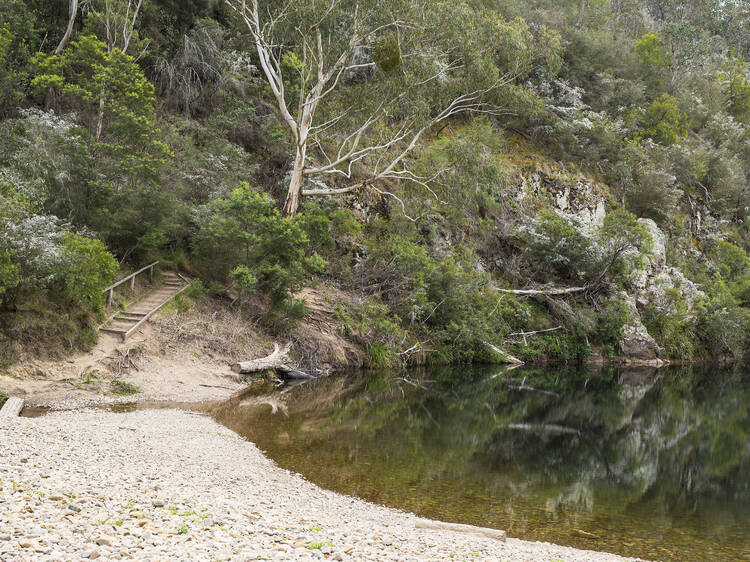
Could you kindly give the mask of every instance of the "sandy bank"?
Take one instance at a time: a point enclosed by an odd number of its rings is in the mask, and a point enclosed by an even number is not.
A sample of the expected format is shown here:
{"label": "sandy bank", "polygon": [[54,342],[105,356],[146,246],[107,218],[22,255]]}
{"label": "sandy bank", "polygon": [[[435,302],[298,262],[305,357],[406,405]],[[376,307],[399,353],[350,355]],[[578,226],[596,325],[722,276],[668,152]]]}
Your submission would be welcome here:
{"label": "sandy bank", "polygon": [[123,414],[87,410],[53,413],[38,419],[20,418],[0,421],[0,439],[4,457],[0,469],[0,560],[136,559],[143,560],[232,560],[325,558],[335,560],[467,560],[625,560],[613,555],[512,539],[505,542],[452,532],[415,529],[415,516],[321,489],[296,475],[278,467],[253,445],[205,416],[170,410],[145,411]]}

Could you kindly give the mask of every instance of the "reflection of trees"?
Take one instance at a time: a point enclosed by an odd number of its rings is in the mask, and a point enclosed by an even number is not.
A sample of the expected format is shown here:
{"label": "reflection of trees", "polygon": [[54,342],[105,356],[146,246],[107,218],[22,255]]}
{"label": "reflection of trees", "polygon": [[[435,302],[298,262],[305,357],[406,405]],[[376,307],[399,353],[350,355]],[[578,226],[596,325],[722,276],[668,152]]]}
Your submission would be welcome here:
{"label": "reflection of trees", "polygon": [[[524,369],[505,372],[485,371],[471,373],[456,383],[456,372],[425,372],[432,381],[417,385],[387,376],[323,380],[288,392],[289,417],[251,416],[253,428],[245,432],[255,438],[260,430],[259,444],[283,463],[286,454],[296,455],[289,467],[300,471],[300,458],[305,458],[305,474],[324,485],[433,516],[512,528],[524,535],[555,540],[559,537],[546,535],[548,528],[608,527],[611,534],[648,536],[653,523],[669,528],[691,511],[699,512],[688,525],[692,536],[719,525],[738,525],[740,520],[715,520],[710,513],[747,515],[750,506],[750,373],[739,368],[721,371],[663,370],[658,375],[609,371],[594,373],[578,368]],[[623,521],[640,528],[622,529]]]}

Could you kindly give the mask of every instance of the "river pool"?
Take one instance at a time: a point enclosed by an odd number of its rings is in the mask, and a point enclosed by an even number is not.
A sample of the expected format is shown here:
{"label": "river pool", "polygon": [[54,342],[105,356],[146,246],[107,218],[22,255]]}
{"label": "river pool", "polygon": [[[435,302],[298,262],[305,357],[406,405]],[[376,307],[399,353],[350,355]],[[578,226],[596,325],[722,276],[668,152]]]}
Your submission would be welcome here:
{"label": "river pool", "polygon": [[658,371],[561,367],[483,368],[438,368],[404,374],[372,373],[326,378],[292,387],[256,389],[214,410],[217,420],[253,441],[281,466],[301,474],[320,486],[436,519],[505,529],[510,536],[660,560],[750,560],[750,365],[727,368],[669,367]]}

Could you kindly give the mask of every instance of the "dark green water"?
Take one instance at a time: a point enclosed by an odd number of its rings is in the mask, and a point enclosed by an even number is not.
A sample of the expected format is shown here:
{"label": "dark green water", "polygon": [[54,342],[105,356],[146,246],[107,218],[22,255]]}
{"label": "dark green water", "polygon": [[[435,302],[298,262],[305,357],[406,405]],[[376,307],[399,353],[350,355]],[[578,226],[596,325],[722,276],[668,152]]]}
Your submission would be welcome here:
{"label": "dark green water", "polygon": [[596,371],[574,368],[468,369],[426,371],[412,378],[423,381],[420,388],[389,374],[337,377],[266,393],[259,391],[217,408],[216,419],[253,441],[281,466],[302,474],[324,487],[433,518],[505,529],[510,536],[662,560],[750,560],[750,368],[746,365],[725,369],[669,368],[658,371]]}

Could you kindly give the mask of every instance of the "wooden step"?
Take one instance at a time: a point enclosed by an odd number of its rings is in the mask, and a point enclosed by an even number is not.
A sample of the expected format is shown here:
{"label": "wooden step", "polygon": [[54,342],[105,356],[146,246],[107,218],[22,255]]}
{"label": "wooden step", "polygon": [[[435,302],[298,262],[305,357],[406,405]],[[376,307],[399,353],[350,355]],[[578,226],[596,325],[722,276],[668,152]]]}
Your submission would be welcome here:
{"label": "wooden step", "polygon": [[119,312],[117,317],[130,317],[137,320],[141,319],[146,314],[144,313],[140,313],[129,311],[123,311]]}
{"label": "wooden step", "polygon": [[23,409],[24,405],[24,400],[20,398],[12,397],[7,399],[7,400],[0,411],[0,417],[18,417]]}
{"label": "wooden step", "polygon": [[127,330],[114,329],[109,327],[102,327],[104,328],[99,328],[99,331],[119,335],[121,336],[125,334]]}
{"label": "wooden step", "polygon": [[153,314],[189,286],[189,282],[182,278],[173,274],[165,274],[162,285],[145,296],[140,301],[136,302],[130,310],[118,312],[98,329],[103,332],[119,335],[124,340],[133,333]]}
{"label": "wooden step", "polygon": [[113,318],[111,322],[131,323],[136,323],[140,321],[145,315],[140,316],[136,317],[126,317],[118,315]]}

